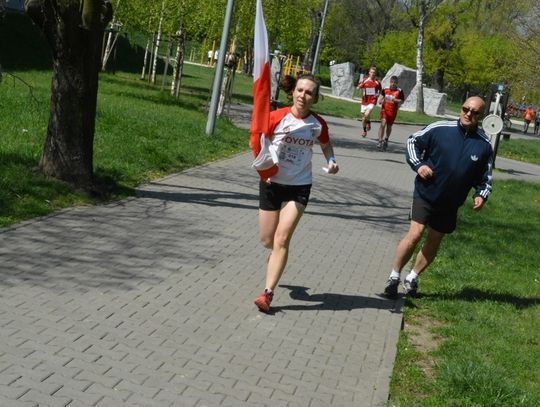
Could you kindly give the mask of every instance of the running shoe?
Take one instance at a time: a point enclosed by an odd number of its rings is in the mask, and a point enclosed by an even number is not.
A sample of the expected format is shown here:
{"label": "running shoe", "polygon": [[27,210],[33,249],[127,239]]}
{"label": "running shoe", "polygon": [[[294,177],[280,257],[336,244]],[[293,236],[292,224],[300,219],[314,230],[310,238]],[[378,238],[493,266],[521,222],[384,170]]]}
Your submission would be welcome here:
{"label": "running shoe", "polygon": [[365,138],[367,136],[367,132],[365,129],[362,133],[362,137]]}
{"label": "running shoe", "polygon": [[412,297],[415,297],[417,293],[418,287],[418,279],[414,279],[410,280],[405,279],[403,285],[405,290],[405,294]]}
{"label": "running shoe", "polygon": [[383,147],[383,142],[379,141],[377,144],[377,149],[380,151],[382,151]]}
{"label": "running shoe", "polygon": [[385,139],[382,145],[382,151],[386,151],[388,146],[388,139]]}
{"label": "running shoe", "polygon": [[259,296],[258,296],[254,302],[261,312],[263,312],[267,313],[270,309],[270,305],[273,298],[273,292],[269,292],[265,291]]}
{"label": "running shoe", "polygon": [[384,291],[384,293],[387,297],[392,298],[396,298],[398,293],[398,288],[400,283],[400,279],[398,278],[389,278],[387,281]]}

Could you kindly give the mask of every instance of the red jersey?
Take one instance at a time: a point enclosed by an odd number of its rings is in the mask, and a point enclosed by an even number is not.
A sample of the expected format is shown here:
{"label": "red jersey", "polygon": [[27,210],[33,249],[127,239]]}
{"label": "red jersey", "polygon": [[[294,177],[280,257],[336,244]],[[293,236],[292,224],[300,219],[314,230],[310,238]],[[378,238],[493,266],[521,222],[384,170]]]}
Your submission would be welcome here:
{"label": "red jersey", "polygon": [[363,89],[363,95],[361,103],[364,105],[375,104],[377,103],[377,98],[382,89],[381,83],[375,79],[373,80],[367,77],[357,87]]}
{"label": "red jersey", "polygon": [[523,117],[525,120],[530,121],[534,119],[535,115],[535,114],[534,110],[530,107],[528,107],[525,111],[523,115]]}
{"label": "red jersey", "polygon": [[[395,117],[397,114],[400,103],[402,103],[404,99],[404,95],[402,89],[398,87],[394,89],[388,87],[383,89],[381,93],[384,98],[382,104],[381,111],[384,111],[386,116]],[[397,102],[394,100],[399,98],[400,102]]]}

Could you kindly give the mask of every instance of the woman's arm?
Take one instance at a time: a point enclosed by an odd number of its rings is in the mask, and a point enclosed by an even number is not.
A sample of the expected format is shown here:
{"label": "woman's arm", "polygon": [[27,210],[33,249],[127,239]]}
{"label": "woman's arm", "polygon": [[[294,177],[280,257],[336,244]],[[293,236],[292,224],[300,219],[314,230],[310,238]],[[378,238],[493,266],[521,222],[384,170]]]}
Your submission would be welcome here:
{"label": "woman's arm", "polygon": [[328,164],[328,173],[330,174],[334,174],[338,172],[339,171],[339,167],[337,164],[336,157],[335,159],[333,148],[330,142],[323,144],[321,144],[321,149],[325,157]]}

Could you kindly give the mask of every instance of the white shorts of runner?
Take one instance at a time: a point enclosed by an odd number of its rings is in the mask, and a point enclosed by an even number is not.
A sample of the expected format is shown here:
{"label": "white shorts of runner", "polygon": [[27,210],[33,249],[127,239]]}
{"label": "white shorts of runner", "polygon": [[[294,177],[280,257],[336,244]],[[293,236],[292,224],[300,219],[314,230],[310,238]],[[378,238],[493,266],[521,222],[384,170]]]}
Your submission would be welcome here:
{"label": "white shorts of runner", "polygon": [[374,108],[374,104],[372,102],[371,104],[365,105],[361,104],[361,113],[363,114],[368,113]]}

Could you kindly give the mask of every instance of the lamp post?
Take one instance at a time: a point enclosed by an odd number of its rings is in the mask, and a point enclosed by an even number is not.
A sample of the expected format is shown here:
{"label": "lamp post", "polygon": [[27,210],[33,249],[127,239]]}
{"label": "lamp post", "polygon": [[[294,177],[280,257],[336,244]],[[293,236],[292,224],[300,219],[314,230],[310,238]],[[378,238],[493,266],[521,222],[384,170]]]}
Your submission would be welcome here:
{"label": "lamp post", "polygon": [[234,4],[234,0],[228,0],[227,5],[225,18],[219,51],[218,60],[216,67],[210,104],[206,128],[206,135],[213,135],[214,132],[216,116],[220,94],[220,88],[222,83],[224,63],[227,50],[229,31]]}
{"label": "lamp post", "polygon": [[320,26],[318,35],[316,48],[314,57],[313,62],[312,70],[312,74],[315,75],[317,67],[318,58],[320,49],[321,38],[322,36],[325,19],[327,12],[329,0],[325,0],[325,2]]}

